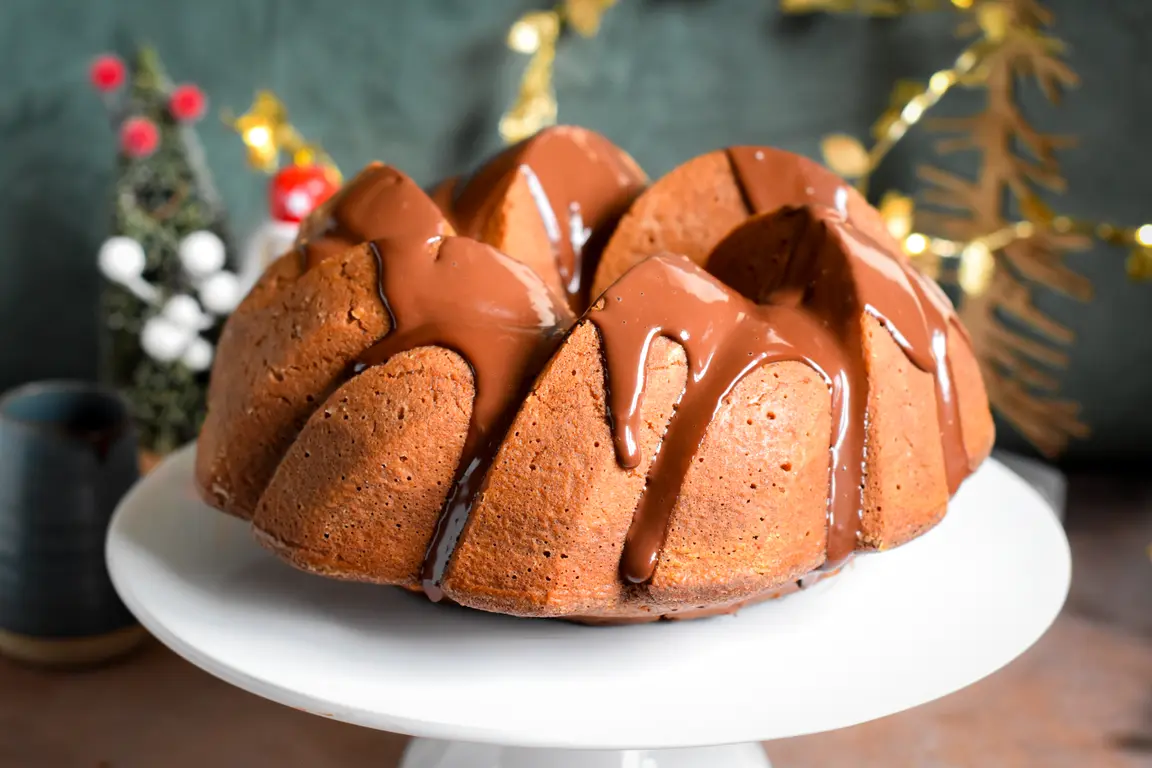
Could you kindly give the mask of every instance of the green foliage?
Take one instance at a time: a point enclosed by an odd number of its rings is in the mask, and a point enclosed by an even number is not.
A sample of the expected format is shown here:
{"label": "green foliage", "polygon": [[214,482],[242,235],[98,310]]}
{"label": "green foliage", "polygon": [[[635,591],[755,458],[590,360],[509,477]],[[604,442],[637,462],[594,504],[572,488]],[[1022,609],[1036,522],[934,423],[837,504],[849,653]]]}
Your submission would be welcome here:
{"label": "green foliage", "polygon": [[[224,213],[203,162],[202,151],[193,130],[173,119],[167,107],[171,86],[153,49],[143,48],[134,62],[131,87],[121,118],[146,117],[159,128],[160,141],[155,153],[140,159],[120,153],[114,205],[114,233],[136,239],[147,253],[144,280],[160,289],[160,306],[170,295],[193,293],[193,287],[181,266],[177,251],[182,238],[195,231],[211,230],[228,243]],[[152,359],[140,346],[140,336],[145,320],[160,311],[121,286],[106,281],[102,303],[106,335],[103,353],[104,378],[126,395],[141,435],[141,448],[164,454],[193,439],[204,416],[208,372],[194,372],[180,362],[164,363]],[[200,334],[215,346],[219,328],[212,328]]]}

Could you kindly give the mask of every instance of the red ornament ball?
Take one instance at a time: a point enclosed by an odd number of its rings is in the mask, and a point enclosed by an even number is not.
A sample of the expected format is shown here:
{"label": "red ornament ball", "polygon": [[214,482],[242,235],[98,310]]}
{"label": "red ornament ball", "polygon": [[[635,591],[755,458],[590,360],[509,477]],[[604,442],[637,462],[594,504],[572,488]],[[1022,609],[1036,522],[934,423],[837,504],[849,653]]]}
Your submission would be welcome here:
{"label": "red ornament ball", "polygon": [[279,171],[272,179],[269,190],[269,205],[271,217],[277,221],[298,223],[339,189],[339,185],[333,175],[329,170],[317,165],[290,165]]}
{"label": "red ornament ball", "polygon": [[100,92],[109,92],[117,89],[123,85],[126,79],[126,66],[120,58],[112,54],[103,54],[94,59],[89,70],[89,76],[92,86]]}
{"label": "red ornament ball", "polygon": [[127,155],[134,158],[143,158],[152,154],[157,148],[159,144],[159,131],[156,125],[149,119],[142,117],[133,117],[126,120],[122,125],[120,131],[120,142],[122,151]]}
{"label": "red ornament ball", "polygon": [[206,112],[207,102],[206,96],[197,86],[190,84],[184,84],[175,88],[169,99],[169,110],[174,118],[183,122],[192,122],[201,119]]}

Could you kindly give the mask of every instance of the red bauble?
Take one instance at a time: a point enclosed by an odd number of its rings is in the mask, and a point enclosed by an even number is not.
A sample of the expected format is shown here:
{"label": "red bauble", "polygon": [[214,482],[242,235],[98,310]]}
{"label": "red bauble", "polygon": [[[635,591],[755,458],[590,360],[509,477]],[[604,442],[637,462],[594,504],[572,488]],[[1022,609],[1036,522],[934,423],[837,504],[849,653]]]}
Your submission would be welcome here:
{"label": "red bauble", "polygon": [[92,86],[102,92],[109,92],[117,89],[124,84],[126,77],[126,66],[120,58],[112,54],[103,54],[94,59],[89,70],[89,76]]}
{"label": "red bauble", "polygon": [[142,158],[151,155],[157,148],[159,144],[159,131],[156,125],[149,119],[142,117],[133,117],[126,120],[122,125],[120,131],[121,150],[127,155],[134,158]]}
{"label": "red bauble", "polygon": [[201,119],[206,112],[207,100],[204,94],[197,86],[190,84],[184,84],[175,88],[169,99],[169,110],[174,118],[183,122],[192,122]]}
{"label": "red bauble", "polygon": [[270,214],[274,220],[297,223],[330,197],[340,188],[330,170],[314,165],[309,166],[291,165],[282,169],[273,177],[269,190],[269,200]]}

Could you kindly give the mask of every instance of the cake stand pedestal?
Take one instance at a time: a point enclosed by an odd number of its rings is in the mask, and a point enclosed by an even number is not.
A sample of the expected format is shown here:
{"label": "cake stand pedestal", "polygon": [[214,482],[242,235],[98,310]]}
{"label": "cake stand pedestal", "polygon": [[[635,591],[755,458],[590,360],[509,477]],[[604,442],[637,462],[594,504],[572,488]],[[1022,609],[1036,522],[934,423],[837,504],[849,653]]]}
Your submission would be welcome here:
{"label": "cake stand pedestal", "polygon": [[930,534],[884,555],[859,557],[844,573],[797,595],[710,620],[593,628],[556,621],[523,620],[428,603],[401,590],[326,580],[295,571],[259,548],[244,523],[210,510],[197,499],[192,484],[193,452],[186,448],[153,471],[124,499],[110,527],[107,554],[112,579],[127,606],[158,639],[196,665],[238,687],[307,712],[368,727],[415,735],[403,768],[759,768],[769,765],[757,742],[846,727],[920,705],[970,685],[1011,661],[1044,634],[1063,604],[1071,577],[1067,539],[1050,509],[1028,485],[993,460],[986,463],[958,494],[946,519]]}

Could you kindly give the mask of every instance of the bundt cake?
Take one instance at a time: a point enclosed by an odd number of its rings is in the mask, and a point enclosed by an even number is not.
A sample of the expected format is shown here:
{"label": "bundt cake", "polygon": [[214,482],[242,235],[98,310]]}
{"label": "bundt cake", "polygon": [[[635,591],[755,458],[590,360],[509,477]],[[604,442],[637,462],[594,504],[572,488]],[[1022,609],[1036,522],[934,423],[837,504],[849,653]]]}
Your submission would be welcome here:
{"label": "bundt cake", "polygon": [[450,180],[427,194],[395,168],[371,164],[303,224],[296,248],[272,264],[223,329],[197,454],[196,483],[210,505],[251,521],[260,541],[294,566],[332,577],[397,585],[469,607],[517,615],[609,623],[707,615],[778,595],[839,568],[854,552],[892,548],[930,529],[944,515],[950,495],[991,450],[993,429],[979,369],[947,296],[910,266],[878,215],[857,192],[811,160],[767,147],[738,147],[697,157],[652,184],[625,153],[589,130],[557,126],[505,151],[467,178]]}

